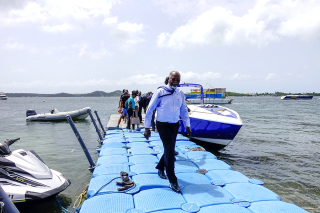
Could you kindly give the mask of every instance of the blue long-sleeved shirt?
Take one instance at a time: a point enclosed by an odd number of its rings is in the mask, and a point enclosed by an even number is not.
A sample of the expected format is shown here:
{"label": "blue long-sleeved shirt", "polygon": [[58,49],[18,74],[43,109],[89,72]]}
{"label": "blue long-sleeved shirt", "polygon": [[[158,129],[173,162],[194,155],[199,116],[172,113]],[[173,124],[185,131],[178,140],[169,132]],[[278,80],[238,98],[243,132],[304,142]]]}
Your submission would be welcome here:
{"label": "blue long-sleeved shirt", "polygon": [[[178,122],[181,116],[183,122],[185,126],[190,126],[190,121],[185,101],[185,97],[183,92],[180,88],[176,88],[172,95],[165,95],[171,93],[162,88],[158,88],[152,96],[151,100],[148,107],[145,117],[145,128],[150,128],[153,110],[156,109],[156,120],[161,122],[174,123]],[[168,86],[165,86],[170,90],[172,89]]]}

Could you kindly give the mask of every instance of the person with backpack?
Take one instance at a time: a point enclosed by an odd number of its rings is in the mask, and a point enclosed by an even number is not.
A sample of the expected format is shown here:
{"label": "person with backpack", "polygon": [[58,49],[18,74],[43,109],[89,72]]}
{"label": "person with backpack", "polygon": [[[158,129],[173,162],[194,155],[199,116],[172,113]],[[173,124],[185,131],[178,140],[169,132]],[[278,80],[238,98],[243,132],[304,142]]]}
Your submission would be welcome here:
{"label": "person with backpack", "polygon": [[175,151],[176,138],[178,132],[180,116],[186,129],[189,138],[191,138],[192,134],[190,126],[190,121],[186,104],[183,91],[178,87],[180,80],[181,75],[178,71],[173,71],[169,73],[168,86],[163,86],[158,88],[154,94],[153,94],[148,107],[145,118],[145,130],[144,135],[148,140],[151,135],[150,127],[153,111],[155,110],[157,111],[156,118],[156,123],[158,132],[163,144],[164,149],[164,153],[161,158],[156,168],[158,172],[159,177],[163,179],[167,179],[164,171],[166,170],[167,175],[173,191],[180,193],[180,188],[177,181],[177,178],[174,171]]}

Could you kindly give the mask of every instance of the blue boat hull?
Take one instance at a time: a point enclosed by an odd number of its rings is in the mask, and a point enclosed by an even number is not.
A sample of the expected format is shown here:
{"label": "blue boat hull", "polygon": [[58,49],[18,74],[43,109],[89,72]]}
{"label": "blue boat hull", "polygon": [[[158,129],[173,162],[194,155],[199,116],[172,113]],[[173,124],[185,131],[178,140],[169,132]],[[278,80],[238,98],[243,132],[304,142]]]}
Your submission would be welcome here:
{"label": "blue boat hull", "polygon": [[[202,141],[211,143],[215,143],[219,145],[225,146],[232,140],[233,140],[239,131],[242,125],[227,124],[225,123],[218,122],[200,119],[190,117],[190,121],[192,133],[192,138]],[[178,132],[183,135],[186,135],[186,130],[184,126],[182,121],[180,120],[179,124],[179,128]]]}

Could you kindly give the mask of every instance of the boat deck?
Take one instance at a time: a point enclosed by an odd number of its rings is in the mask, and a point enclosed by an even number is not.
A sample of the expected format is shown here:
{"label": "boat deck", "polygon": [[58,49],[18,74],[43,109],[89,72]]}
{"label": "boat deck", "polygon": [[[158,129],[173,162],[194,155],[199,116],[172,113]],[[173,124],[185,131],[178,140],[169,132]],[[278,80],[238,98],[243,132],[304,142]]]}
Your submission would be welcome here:
{"label": "boat deck", "polygon": [[[80,213],[113,213],[117,212],[136,213],[152,212],[161,213],[178,213],[189,212],[212,213],[285,213],[305,213],[306,211],[297,206],[281,201],[279,196],[263,186],[263,182],[246,176],[234,170],[227,164],[209,152],[201,150],[202,148],[181,135],[177,135],[176,150],[180,154],[176,155],[175,171],[182,193],[177,193],[171,190],[168,179],[162,179],[158,176],[155,167],[163,153],[163,147],[158,133],[153,132],[148,141],[140,131],[134,132],[120,129],[118,130],[108,130],[104,139],[102,147],[98,149],[99,157],[88,188],[87,197],[81,208]],[[117,185],[116,181],[121,182],[120,171],[127,172],[134,182],[134,186],[126,191],[117,191],[121,186]],[[108,125],[109,129],[114,128],[115,116],[111,116]]]}

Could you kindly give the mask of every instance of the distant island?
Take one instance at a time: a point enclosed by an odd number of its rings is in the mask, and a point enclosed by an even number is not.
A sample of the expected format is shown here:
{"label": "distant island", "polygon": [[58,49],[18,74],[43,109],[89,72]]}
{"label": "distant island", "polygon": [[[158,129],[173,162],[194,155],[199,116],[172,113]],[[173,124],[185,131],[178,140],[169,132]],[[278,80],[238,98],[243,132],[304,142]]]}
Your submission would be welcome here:
{"label": "distant island", "polygon": [[[118,97],[123,94],[121,90],[115,90],[117,91],[109,92],[109,93],[102,91],[95,91],[90,93],[80,94],[73,94],[67,93],[61,92],[63,93],[50,94],[30,93],[6,93],[7,98],[8,97]],[[320,96],[320,93],[314,93],[316,92],[308,93],[286,93],[282,92],[268,93],[269,92],[261,93],[242,93],[230,92],[226,92],[226,96],[274,96],[295,95],[305,95]],[[185,93],[188,94],[190,93]]]}
{"label": "distant island", "polygon": [[9,97],[119,97],[122,93],[122,91],[121,90],[117,90],[112,92],[107,93],[103,91],[95,91],[90,93],[80,94],[73,94],[67,93],[61,92],[63,93],[49,94],[30,93],[6,93],[6,96]]}
{"label": "distant island", "polygon": [[294,95],[307,95],[316,96],[320,96],[320,93],[314,93],[316,92],[308,93],[286,93],[282,92],[268,93],[269,92],[261,93],[242,93],[230,92],[226,92],[226,95],[229,96],[277,96]]}

